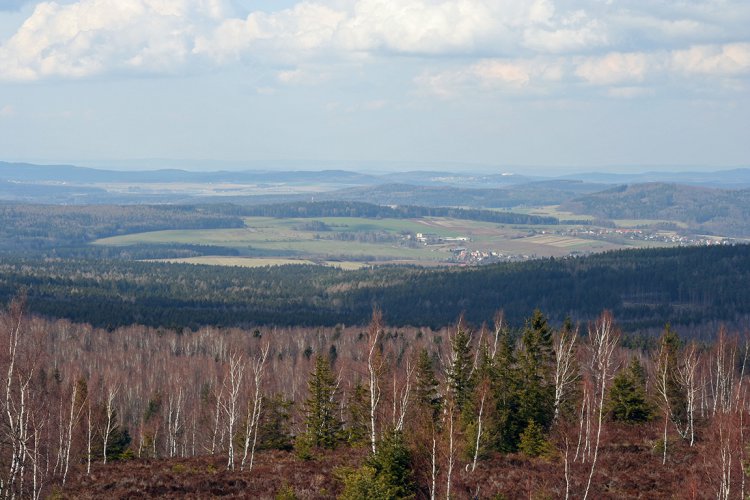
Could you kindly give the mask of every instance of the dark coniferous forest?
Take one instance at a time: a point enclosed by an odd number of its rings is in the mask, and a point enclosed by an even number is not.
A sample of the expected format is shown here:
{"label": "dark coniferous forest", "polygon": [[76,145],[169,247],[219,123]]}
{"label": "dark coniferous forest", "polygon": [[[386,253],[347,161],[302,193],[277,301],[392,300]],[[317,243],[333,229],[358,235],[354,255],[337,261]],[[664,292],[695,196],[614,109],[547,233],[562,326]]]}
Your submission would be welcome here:
{"label": "dark coniferous forest", "polygon": [[604,308],[612,311],[627,331],[660,328],[667,323],[688,327],[715,326],[716,321],[741,327],[750,313],[750,246],[741,245],[704,248],[679,248],[613,252],[585,257],[490,265],[476,268],[432,269],[389,266],[353,271],[302,265],[268,267],[255,269],[109,260],[11,257],[0,260],[0,298],[7,302],[21,289],[25,290],[29,311],[50,317],[61,317],[106,328],[134,324],[194,329],[205,326],[301,325],[305,326],[367,323],[373,305],[381,307],[389,324],[438,327],[448,324],[461,314],[474,324],[491,321],[496,308],[503,307],[511,324],[518,326],[536,308],[541,308],[557,324],[569,317],[582,322],[593,320]]}

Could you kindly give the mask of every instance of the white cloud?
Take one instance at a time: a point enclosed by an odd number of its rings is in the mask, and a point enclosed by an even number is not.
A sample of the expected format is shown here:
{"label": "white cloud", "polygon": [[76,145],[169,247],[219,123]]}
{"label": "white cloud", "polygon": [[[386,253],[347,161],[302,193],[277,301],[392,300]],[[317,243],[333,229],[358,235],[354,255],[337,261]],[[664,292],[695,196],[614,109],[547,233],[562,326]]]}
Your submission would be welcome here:
{"label": "white cloud", "polygon": [[424,72],[415,79],[416,83],[421,87],[436,95],[446,98],[460,94],[470,88],[488,91],[499,91],[511,93],[530,89],[534,91],[543,87],[546,83],[559,81],[563,76],[563,67],[558,61],[537,59],[527,60],[485,59],[471,65],[457,69],[437,72]]}
{"label": "white cloud", "polygon": [[619,98],[634,98],[653,94],[655,85],[671,83],[677,85],[702,79],[706,85],[721,81],[721,88],[736,91],[744,90],[746,86],[730,80],[750,75],[750,42],[719,45],[696,45],[684,50],[662,50],[651,52],[612,52],[602,56],[566,56],[538,57],[531,59],[487,59],[457,68],[443,71],[425,71],[414,80],[419,86],[440,97],[451,97],[475,90],[538,93],[547,93],[551,85],[558,85],[558,92],[577,82],[582,81],[594,87],[605,87],[604,95]]}
{"label": "white cloud", "polygon": [[580,63],[575,71],[577,76],[590,83],[598,85],[606,85],[630,82],[643,82],[651,64],[649,55],[644,53],[611,53],[601,57],[587,58]]}
{"label": "white cloud", "polygon": [[81,0],[65,2],[41,1],[16,33],[0,46],[0,80],[31,81],[46,78],[83,78],[105,74],[160,74],[213,69],[243,61],[276,76],[277,85],[319,84],[332,78],[346,78],[347,71],[335,66],[351,64],[387,64],[395,57],[416,61],[411,67],[417,84],[443,97],[473,89],[509,92],[535,92],[582,82],[612,89],[604,94],[616,97],[643,95],[642,89],[658,84],[678,85],[685,79],[713,80],[736,81],[750,73],[750,44],[746,28],[750,21],[750,8],[745,0],[694,0],[690,2],[658,2],[634,0],[625,4],[595,0],[299,0],[287,9],[251,12],[244,18],[232,17],[231,0]]}
{"label": "white cloud", "polygon": [[523,45],[533,50],[542,53],[566,53],[606,46],[609,43],[605,25],[599,20],[590,18],[586,11],[580,10],[561,17],[558,23],[553,25],[547,22],[547,26],[540,25],[527,28],[523,35]]}
{"label": "white cloud", "polygon": [[551,0],[342,0],[300,1],[290,8],[268,12],[252,12],[244,19],[229,17],[229,10],[221,0],[80,0],[72,3],[41,2],[13,37],[0,46],[3,80],[32,80],[51,76],[74,78],[121,71],[170,72],[185,66],[197,55],[220,64],[247,56],[267,61],[295,61],[324,56],[354,57],[358,54],[407,54],[429,56],[452,54],[476,55],[516,53],[520,50],[542,52],[565,52],[607,41],[598,22],[581,10],[558,12]]}
{"label": "white cloud", "polygon": [[731,43],[733,44],[693,46],[687,49],[674,51],[669,57],[669,67],[678,72],[711,76],[733,76],[750,73],[750,43]]}
{"label": "white cloud", "polygon": [[672,75],[679,79],[685,77],[702,77],[710,79],[722,79],[750,74],[750,43],[734,43],[721,45],[695,45],[686,49],[651,52],[610,53],[602,57],[590,57],[579,60],[574,74],[592,85],[611,85],[618,86],[629,83],[642,83],[649,79]]}
{"label": "white cloud", "polygon": [[[498,34],[506,30],[494,12],[493,3],[480,0],[450,0],[438,2],[426,0],[402,0],[398,1],[376,0],[360,0],[355,3],[352,15],[341,26],[337,39],[342,48],[355,51],[384,51],[415,54],[438,54],[473,51]],[[494,3],[514,3],[505,1],[499,1]]]}
{"label": "white cloud", "polygon": [[226,19],[211,31],[196,37],[194,53],[210,56],[220,62],[230,59],[237,59],[248,53],[265,51],[274,53],[276,57],[301,52],[320,50],[330,45],[338,26],[346,18],[344,13],[319,4],[303,2],[296,5],[292,8],[272,13],[256,12],[252,13],[245,19]]}
{"label": "white cloud", "polygon": [[0,77],[7,80],[33,80],[50,76],[74,78],[91,76],[110,71],[167,72],[180,68],[186,61],[192,45],[192,39],[200,24],[215,22],[224,16],[224,5],[218,0],[82,0],[71,4],[59,4],[55,2],[41,2],[13,37],[0,47]]}

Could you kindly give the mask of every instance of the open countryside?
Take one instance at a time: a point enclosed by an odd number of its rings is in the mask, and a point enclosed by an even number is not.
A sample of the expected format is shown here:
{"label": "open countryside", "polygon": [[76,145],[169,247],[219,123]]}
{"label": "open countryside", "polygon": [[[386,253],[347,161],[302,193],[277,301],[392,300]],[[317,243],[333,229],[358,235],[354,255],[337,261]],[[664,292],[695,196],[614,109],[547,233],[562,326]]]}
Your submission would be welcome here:
{"label": "open countryside", "polygon": [[[305,263],[312,261],[393,262],[419,264],[435,264],[484,263],[521,260],[539,257],[558,257],[619,249],[667,246],[675,244],[666,238],[652,241],[625,238],[614,232],[614,238],[604,239],[589,226],[564,225],[546,226],[509,225],[445,218],[395,219],[372,219],[347,217],[293,218],[250,217],[245,219],[245,228],[152,231],[98,239],[93,244],[108,246],[123,246],[141,244],[191,244],[234,248],[243,256],[253,259],[246,263],[241,259],[197,260],[193,262],[233,265],[257,265],[262,257],[273,258],[266,264]],[[583,236],[570,236],[572,232]]]}

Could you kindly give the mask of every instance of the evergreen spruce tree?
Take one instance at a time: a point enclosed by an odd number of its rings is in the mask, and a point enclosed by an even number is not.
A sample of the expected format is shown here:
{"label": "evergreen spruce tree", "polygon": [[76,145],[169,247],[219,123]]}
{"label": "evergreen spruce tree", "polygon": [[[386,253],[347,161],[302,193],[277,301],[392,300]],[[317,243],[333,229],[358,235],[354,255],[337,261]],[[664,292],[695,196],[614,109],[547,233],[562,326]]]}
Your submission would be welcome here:
{"label": "evergreen spruce tree", "polygon": [[383,438],[378,444],[376,453],[370,456],[362,467],[357,469],[343,468],[339,473],[344,485],[343,493],[338,498],[344,500],[404,500],[414,498],[415,487],[411,465],[411,454],[405,443],[401,432],[391,432],[385,434]]}
{"label": "evergreen spruce tree", "polygon": [[398,431],[386,433],[380,443],[375,454],[368,459],[368,464],[376,469],[378,475],[384,482],[392,487],[393,498],[409,498],[413,496],[414,486],[413,475],[411,467],[411,454],[406,444],[402,433]]}
{"label": "evergreen spruce tree", "polygon": [[369,395],[366,387],[361,383],[357,383],[354,387],[351,395],[348,401],[348,419],[345,433],[347,442],[353,446],[359,446],[369,442],[368,414],[369,404]]}
{"label": "evergreen spruce tree", "polygon": [[[484,343],[480,349],[477,366],[472,375],[472,384],[473,389],[471,411],[465,414],[464,419],[466,423],[464,452],[466,460],[473,462],[475,455],[480,458],[486,455],[488,445],[491,441],[491,433],[487,431],[490,427],[492,400],[492,383],[493,365],[488,346]],[[481,429],[480,426],[480,416],[481,418]]]}
{"label": "evergreen spruce tree", "polygon": [[331,448],[336,446],[341,427],[341,423],[336,418],[337,405],[336,396],[336,382],[327,357],[319,355],[315,357],[315,367],[308,382],[309,396],[305,406],[308,444],[316,447]]}
{"label": "evergreen spruce tree", "polygon": [[508,330],[501,333],[498,349],[492,362],[491,383],[492,399],[494,403],[494,411],[489,422],[493,423],[490,428],[492,433],[491,437],[499,451],[512,452],[517,449],[519,436],[527,423],[520,419],[520,398],[519,376],[515,354],[514,339]]}
{"label": "evergreen spruce tree", "polygon": [[434,424],[439,421],[443,403],[442,397],[440,393],[440,385],[436,377],[433,366],[433,362],[426,349],[422,349],[418,357],[416,372],[415,394],[416,404],[428,414],[429,414]]}
{"label": "evergreen spruce tree", "polygon": [[271,397],[264,400],[258,435],[259,443],[258,448],[263,450],[274,449],[290,451],[293,447],[290,424],[290,412],[293,402],[284,398],[283,394],[275,394]]}
{"label": "evergreen spruce tree", "polygon": [[646,379],[645,372],[637,357],[633,356],[627,368],[623,370],[614,377],[609,397],[609,410],[613,420],[631,423],[640,423],[648,421],[652,415],[652,408],[647,399],[646,388]]}
{"label": "evergreen spruce tree", "polygon": [[525,422],[532,420],[547,433],[554,417],[554,382],[555,356],[553,345],[552,329],[548,325],[547,320],[539,310],[535,310],[532,316],[527,322],[522,335],[522,349],[519,356],[520,396],[520,419]]}
{"label": "evergreen spruce tree", "polygon": [[519,451],[531,457],[536,457],[548,454],[551,450],[550,444],[545,437],[543,428],[532,420],[529,420],[526,427],[520,436]]}
{"label": "evergreen spruce tree", "polygon": [[681,341],[677,333],[667,324],[660,340],[661,344],[666,348],[667,361],[667,392],[670,408],[670,418],[678,428],[684,428],[687,421],[687,395],[685,389],[679,380],[679,356],[681,345]]}
{"label": "evergreen spruce tree", "polygon": [[459,415],[463,415],[470,405],[472,398],[472,388],[471,371],[473,361],[470,342],[471,336],[468,330],[463,323],[463,318],[461,318],[458,323],[455,334],[451,337],[451,349],[450,364],[448,368],[448,388],[451,394],[450,395],[455,404],[455,410]]}

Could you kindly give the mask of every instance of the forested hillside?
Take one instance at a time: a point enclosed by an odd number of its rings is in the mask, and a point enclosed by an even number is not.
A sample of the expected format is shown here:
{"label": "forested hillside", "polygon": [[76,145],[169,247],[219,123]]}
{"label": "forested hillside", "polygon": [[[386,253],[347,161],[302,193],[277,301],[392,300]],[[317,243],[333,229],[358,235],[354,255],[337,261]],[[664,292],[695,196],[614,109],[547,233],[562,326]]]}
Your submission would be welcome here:
{"label": "forested hillside", "polygon": [[697,327],[721,321],[739,325],[750,312],[750,246],[739,246],[697,247],[614,252],[579,258],[538,260],[523,263],[490,265],[479,268],[428,269],[409,267],[382,267],[352,271],[306,265],[269,267],[252,269],[143,262],[61,259],[5,258],[0,263],[0,300],[8,300],[21,289],[27,289],[29,309],[35,313],[111,327],[139,323],[155,326],[180,327],[255,325],[308,325],[365,324],[373,305],[381,306],[390,324],[439,327],[451,323],[463,312],[474,325],[491,320],[496,309],[506,308],[510,323],[518,324],[536,308],[541,306],[557,324],[568,316],[577,321],[589,321],[605,308],[613,311],[625,329],[661,327],[667,322]]}
{"label": "forested hillside", "polygon": [[[555,225],[560,221],[554,217],[546,217],[524,214],[486,210],[455,208],[443,206],[417,206],[407,201],[405,205],[388,206],[384,200],[379,200],[380,204],[366,203],[358,201],[336,201],[284,203],[254,206],[227,206],[212,208],[220,213],[237,214],[248,216],[281,217],[293,218],[304,217],[349,217],[372,218],[395,218],[400,219],[430,217],[443,217],[508,224]],[[445,206],[448,200],[443,200]]]}
{"label": "forested hillside", "polygon": [[320,194],[319,199],[351,201],[363,201],[388,205],[399,205],[450,206],[484,208],[507,208],[523,206],[556,205],[577,197],[585,193],[591,193],[605,189],[608,185],[568,180],[553,180],[555,181],[532,182],[504,187],[481,188],[477,187],[470,188],[451,186],[425,186],[409,184],[387,184],[374,186],[351,188]]}
{"label": "forested hillside", "polygon": [[590,194],[562,204],[563,209],[592,215],[605,219],[645,219],[683,222],[693,230],[710,234],[722,234],[737,236],[750,234],[750,190],[745,189],[739,190],[716,189],[661,183],[650,183],[620,186],[598,193]]}
{"label": "forested hillside", "polygon": [[65,206],[18,204],[0,204],[0,253],[22,253],[48,251],[69,247],[80,247],[95,239],[108,236],[163,229],[183,229],[227,228],[243,227],[243,222],[241,217],[226,215],[192,206],[165,206],[161,205],[121,206]]}

